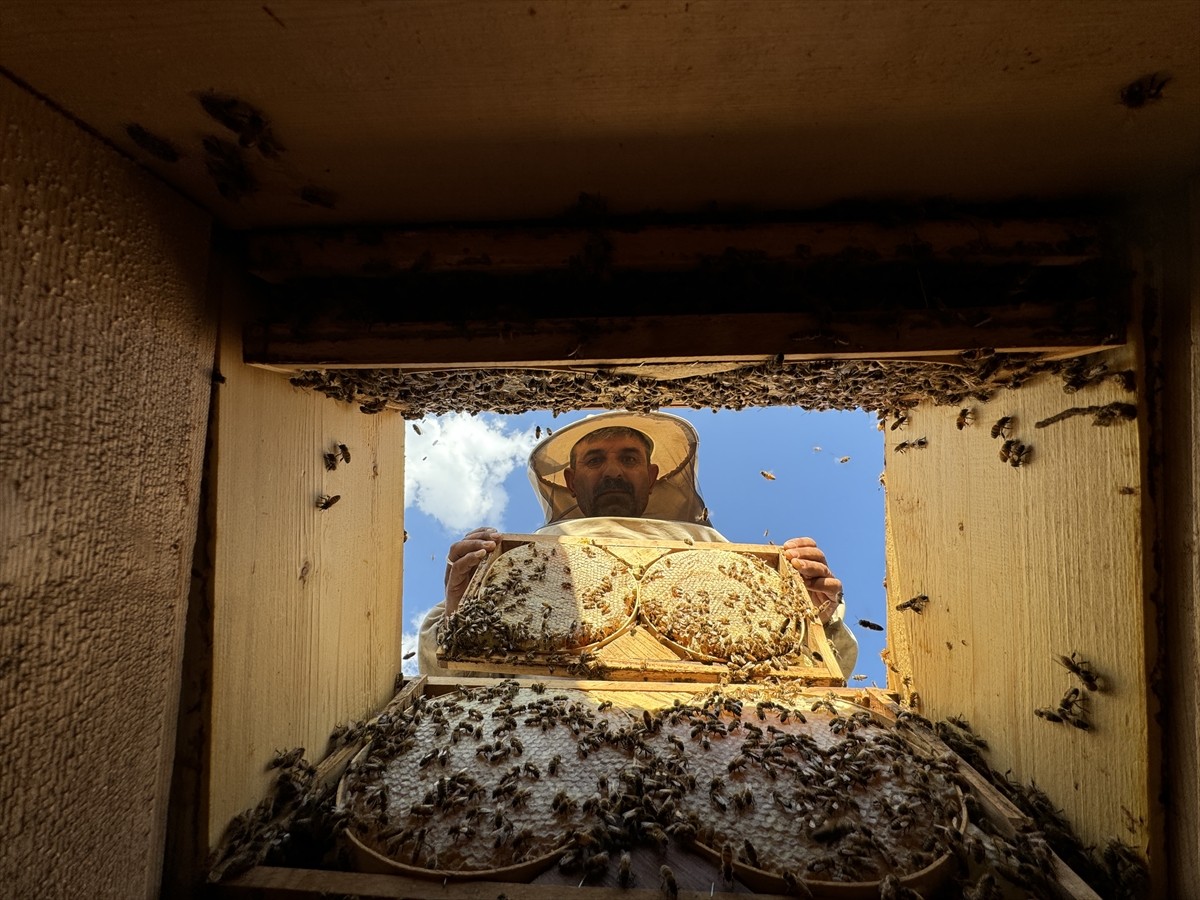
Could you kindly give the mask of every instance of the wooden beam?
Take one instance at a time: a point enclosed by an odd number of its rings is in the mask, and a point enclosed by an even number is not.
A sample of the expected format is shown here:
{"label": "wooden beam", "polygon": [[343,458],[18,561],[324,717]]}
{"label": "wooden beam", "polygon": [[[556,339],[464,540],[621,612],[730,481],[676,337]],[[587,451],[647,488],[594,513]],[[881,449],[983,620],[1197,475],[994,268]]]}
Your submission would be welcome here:
{"label": "wooden beam", "polygon": [[[404,876],[258,866],[229,881],[213,888],[215,894],[222,897],[279,898],[312,898],[334,895],[351,895],[369,898],[394,898],[400,900],[411,898],[437,898],[441,900],[492,900],[505,895],[523,900],[561,900],[565,891],[563,884],[516,884],[501,882],[480,882],[442,883]],[[664,895],[659,889],[592,886],[587,889],[587,900],[658,900]],[[744,894],[722,891],[680,889],[677,895],[681,900],[741,900]],[[788,900],[781,894],[755,894],[763,900]]]}
{"label": "wooden beam", "polygon": [[839,359],[893,359],[956,355],[967,348],[990,347],[1002,352],[1067,354],[1091,352],[1121,341],[1124,335],[1091,325],[1086,319],[1065,325],[1055,304],[1024,304],[992,308],[952,311],[928,309],[831,317],[819,312],[732,313],[702,315],[616,316],[497,321],[372,323],[366,324],[329,322],[249,324],[244,336],[245,360],[249,364],[293,368],[481,368],[620,365],[674,362],[757,362],[781,356],[786,360]]}
{"label": "wooden beam", "polygon": [[272,282],[315,277],[383,277],[408,272],[483,272],[498,274],[569,268],[601,258],[613,269],[686,270],[717,260],[743,257],[757,262],[803,266],[853,259],[866,263],[909,261],[917,258],[965,263],[1025,263],[1038,266],[1075,265],[1101,255],[1101,227],[1092,219],[1038,219],[995,222],[971,217],[953,221],[925,221],[891,226],[869,222],[796,222],[742,225],[730,224],[646,226],[603,223],[595,227],[550,225],[517,227],[343,229],[322,231],[252,233],[244,242],[248,268],[254,275]]}

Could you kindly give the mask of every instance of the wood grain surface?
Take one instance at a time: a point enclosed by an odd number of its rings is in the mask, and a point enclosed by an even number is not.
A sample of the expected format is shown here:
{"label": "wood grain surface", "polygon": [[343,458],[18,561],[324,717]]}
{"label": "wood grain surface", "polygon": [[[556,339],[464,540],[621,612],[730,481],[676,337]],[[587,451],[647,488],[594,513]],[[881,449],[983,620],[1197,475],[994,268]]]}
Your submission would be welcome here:
{"label": "wood grain surface", "polygon": [[[214,563],[212,595],[213,671],[210,747],[209,842],[215,845],[230,817],[259,801],[272,778],[265,767],[277,750],[304,746],[310,759],[321,759],[335,724],[365,717],[389,698],[401,663],[401,550],[403,543],[403,420],[390,414],[366,417],[354,407],[294,388],[283,377],[243,365],[236,312],[244,294],[236,276],[230,274],[224,288],[228,313],[223,322],[219,367],[226,380],[219,389],[216,409]],[[327,471],[322,456],[346,443],[352,460]],[[336,495],[341,499],[325,511],[317,507],[318,497]]]}
{"label": "wood grain surface", "polygon": [[[151,897],[158,893],[174,742],[187,589],[197,520],[216,318],[205,293],[211,219],[40,101],[0,77],[0,429],[6,473],[0,484],[0,780],[0,889],[6,896]],[[15,43],[4,24],[6,47]]]}
{"label": "wood grain surface", "polygon": [[[908,675],[921,713],[933,719],[963,714],[991,744],[990,765],[1024,782],[1035,781],[1067,814],[1086,843],[1100,844],[1116,836],[1146,853],[1161,826],[1156,770],[1149,761],[1159,739],[1150,717],[1148,638],[1144,624],[1141,457],[1137,422],[1123,421],[1109,427],[1093,427],[1090,416],[1077,416],[1040,429],[1034,424],[1068,408],[1138,400],[1111,379],[1068,395],[1057,376],[998,393],[989,403],[973,403],[974,425],[956,429],[958,410],[923,404],[914,409],[906,427],[885,431],[888,541],[887,582],[890,607],[921,593],[930,597],[923,614],[889,608],[890,686],[909,697]],[[1102,677],[1104,690],[1087,697],[1090,732],[1034,716],[1035,707],[1055,707],[1067,689],[1082,686],[1054,657],[1078,652]],[[1016,469],[997,458],[1003,438],[993,439],[989,431],[1001,416],[1014,416],[1013,437],[1033,447],[1028,464]],[[1113,370],[1131,368],[1134,354],[1128,349],[1108,354]],[[895,453],[897,444],[924,437],[928,447]]]}

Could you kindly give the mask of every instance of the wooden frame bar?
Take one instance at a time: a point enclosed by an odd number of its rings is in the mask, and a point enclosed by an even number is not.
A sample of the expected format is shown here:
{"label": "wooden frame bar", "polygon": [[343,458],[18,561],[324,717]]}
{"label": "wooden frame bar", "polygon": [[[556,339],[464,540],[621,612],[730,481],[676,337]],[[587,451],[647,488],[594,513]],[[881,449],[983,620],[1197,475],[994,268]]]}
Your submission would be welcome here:
{"label": "wooden frame bar", "polygon": [[1026,263],[1039,266],[1075,265],[1099,257],[1103,226],[1085,218],[993,221],[964,217],[957,220],[928,221],[892,226],[871,222],[787,222],[760,224],[628,225],[607,222],[594,227],[546,225],[519,228],[487,227],[410,229],[400,228],[254,233],[245,240],[248,271],[267,281],[317,277],[376,277],[416,271],[432,273],[474,271],[501,274],[567,267],[597,252],[597,243],[615,268],[685,270],[712,260],[750,253],[757,262],[809,265],[852,255],[864,261],[883,262],[920,258],[970,263]]}
{"label": "wooden frame bar", "polygon": [[773,358],[789,361],[824,359],[903,359],[956,356],[964,349],[986,346],[1002,352],[1083,355],[1121,341],[1122,334],[1102,335],[1092,329],[1067,330],[1059,324],[1059,310],[1050,304],[972,310],[897,312],[883,319],[878,315],[842,316],[832,323],[827,315],[806,312],[620,317],[557,318],[522,321],[411,322],[370,324],[308,323],[298,326],[280,322],[247,325],[244,342],[246,363],[287,369],[324,368],[482,369],[512,367],[575,367],[682,362],[758,362]]}

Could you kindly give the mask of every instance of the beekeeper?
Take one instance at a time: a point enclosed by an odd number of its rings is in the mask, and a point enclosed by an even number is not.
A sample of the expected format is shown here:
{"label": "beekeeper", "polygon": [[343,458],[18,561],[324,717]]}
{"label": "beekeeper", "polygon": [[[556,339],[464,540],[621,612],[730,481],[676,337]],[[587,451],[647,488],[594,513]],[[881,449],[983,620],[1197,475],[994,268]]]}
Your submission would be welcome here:
{"label": "beekeeper", "polygon": [[[532,449],[528,474],[546,515],[546,523],[534,533],[545,535],[573,535],[615,539],[728,542],[712,527],[697,484],[697,432],[684,418],[662,413],[639,414],[616,412],[589,416],[548,436]],[[841,582],[833,574],[822,551],[809,536],[789,539],[782,546],[785,557],[804,580],[844,673],[852,672],[857,658],[857,641],[844,622],[845,607]],[[428,674],[449,674],[436,660],[436,632],[443,619],[455,611],[478,565],[495,549],[498,531],[491,527],[476,528],[449,547],[445,580],[445,600],[434,607],[423,622],[419,640],[419,671]]]}

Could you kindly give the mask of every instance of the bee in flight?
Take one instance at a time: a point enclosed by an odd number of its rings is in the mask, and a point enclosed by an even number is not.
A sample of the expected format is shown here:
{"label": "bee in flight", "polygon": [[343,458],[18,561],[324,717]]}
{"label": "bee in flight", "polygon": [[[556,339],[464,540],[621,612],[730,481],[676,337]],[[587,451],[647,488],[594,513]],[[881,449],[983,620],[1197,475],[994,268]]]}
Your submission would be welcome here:
{"label": "bee in flight", "polygon": [[885,627],[865,618],[860,618],[857,623],[862,627],[874,631],[883,631]]}
{"label": "bee in flight", "polygon": [[765,470],[761,470],[760,474],[765,480],[772,481],[776,480],[776,476],[772,472]]}

